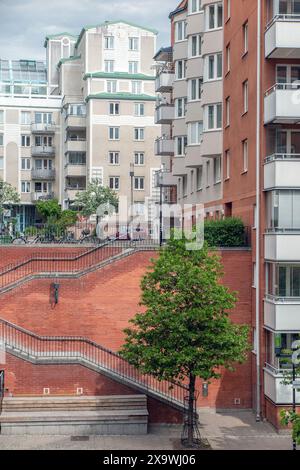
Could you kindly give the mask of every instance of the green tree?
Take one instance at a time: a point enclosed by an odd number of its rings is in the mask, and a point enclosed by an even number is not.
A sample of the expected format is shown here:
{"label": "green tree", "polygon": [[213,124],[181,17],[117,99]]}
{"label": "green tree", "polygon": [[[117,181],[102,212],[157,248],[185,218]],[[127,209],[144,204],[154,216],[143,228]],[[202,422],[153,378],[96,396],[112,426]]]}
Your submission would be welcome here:
{"label": "green tree", "polygon": [[281,416],[281,424],[284,426],[288,426],[290,423],[292,426],[292,435],[293,441],[295,441],[297,445],[300,445],[300,415],[292,411],[282,410],[280,414]]}
{"label": "green tree", "polygon": [[85,216],[90,216],[96,214],[97,210],[99,206],[105,204],[109,204],[117,209],[118,203],[118,197],[116,193],[108,187],[104,187],[100,184],[100,180],[94,179],[88,185],[86,191],[82,191],[77,193],[73,206],[81,209],[81,213]]}
{"label": "green tree", "polygon": [[37,203],[37,209],[40,215],[42,216],[46,223],[46,227],[45,228],[47,235],[56,235],[60,236],[65,232],[66,228],[70,226],[75,224],[77,220],[77,212],[70,210],[62,210],[57,199],[51,199],[53,200],[39,201]]}
{"label": "green tree", "polygon": [[0,217],[3,213],[4,207],[6,206],[10,206],[13,204],[17,204],[20,202],[20,198],[18,193],[16,189],[10,184],[1,180],[0,181]]}
{"label": "green tree", "polygon": [[59,204],[57,199],[50,199],[44,201],[42,200],[37,202],[36,207],[38,212],[46,221],[51,218],[56,219],[60,218],[62,211],[61,207]]}
{"label": "green tree", "polygon": [[189,381],[188,446],[194,443],[194,431],[193,426],[196,377],[208,382],[221,377],[220,367],[234,370],[233,363],[241,363],[246,360],[249,347],[249,330],[247,326],[233,324],[227,312],[234,308],[237,299],[236,294],[220,283],[223,274],[220,259],[216,254],[210,254],[206,245],[201,250],[191,251],[186,249],[187,239],[177,240],[173,238],[160,252],[159,258],[152,261],[151,268],[141,281],[142,295],[141,306],[145,307],[145,312],[137,314],[131,321],[133,326],[125,330],[125,343],[121,350],[121,355],[144,373],[152,375],[159,380],[178,381]]}

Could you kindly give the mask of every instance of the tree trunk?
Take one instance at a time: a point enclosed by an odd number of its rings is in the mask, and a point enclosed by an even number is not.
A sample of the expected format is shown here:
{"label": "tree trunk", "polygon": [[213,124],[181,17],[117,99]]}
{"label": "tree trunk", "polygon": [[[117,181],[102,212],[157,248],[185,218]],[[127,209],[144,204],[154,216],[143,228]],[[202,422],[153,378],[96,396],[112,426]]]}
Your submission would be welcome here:
{"label": "tree trunk", "polygon": [[188,414],[188,445],[191,446],[193,445],[194,431],[194,412],[195,390],[195,385],[196,377],[191,373],[190,372],[189,381],[189,393]]}

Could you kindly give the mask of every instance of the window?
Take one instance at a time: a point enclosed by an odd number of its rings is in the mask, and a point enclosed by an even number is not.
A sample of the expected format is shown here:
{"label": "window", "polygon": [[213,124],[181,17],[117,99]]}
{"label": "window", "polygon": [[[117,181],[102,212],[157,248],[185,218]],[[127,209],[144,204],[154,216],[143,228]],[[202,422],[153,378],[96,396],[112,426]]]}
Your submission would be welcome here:
{"label": "window", "polygon": [[24,147],[30,147],[31,143],[31,140],[30,135],[22,135],[21,138],[21,146]]}
{"label": "window", "polygon": [[227,21],[231,16],[231,0],[227,0]]}
{"label": "window", "polygon": [[28,111],[21,111],[21,124],[28,126],[30,123],[31,125],[31,113]]}
{"label": "window", "polygon": [[69,105],[68,112],[70,115],[81,116],[85,116],[86,114],[86,105],[84,104],[71,104],[73,105]]}
{"label": "window", "polygon": [[120,157],[119,152],[109,152],[109,164],[112,165],[119,165],[120,163]]}
{"label": "window", "polygon": [[110,189],[118,191],[120,188],[120,177],[116,176],[112,177],[109,177],[109,185]]}
{"label": "window", "polygon": [[115,80],[109,80],[111,81],[107,81],[107,92],[110,93],[116,93],[117,91],[117,81]]}
{"label": "window", "polygon": [[210,161],[207,161],[206,164],[206,187],[209,187],[210,185]]}
{"label": "window", "polygon": [[247,172],[248,170],[248,141],[247,139],[242,142],[242,149],[243,167],[243,172]]}
{"label": "window", "polygon": [[105,60],[104,63],[105,72],[108,73],[113,73],[114,71],[114,61],[112,60]]}
{"label": "window", "polygon": [[230,124],[230,97],[227,97],[226,100],[225,104],[226,108],[226,126],[229,126]]}
{"label": "window", "polygon": [[221,182],[221,157],[219,156],[214,158],[214,184],[217,184]]}
{"label": "window", "polygon": [[267,224],[268,228],[277,229],[300,229],[300,190],[278,190],[276,191],[269,191],[267,194]]}
{"label": "window", "polygon": [[222,129],[222,105],[220,104],[213,104],[215,105],[210,105],[206,106],[205,110],[206,112],[206,130],[213,130]]}
{"label": "window", "polygon": [[129,38],[129,50],[134,51],[138,51],[139,49],[139,39],[136,37],[133,37]]}
{"label": "window", "polygon": [[182,193],[183,197],[186,197],[187,195],[187,185],[188,187],[187,182],[188,182],[187,179],[187,175],[184,175],[182,178]]}
{"label": "window", "polygon": [[137,190],[144,190],[144,177],[135,177],[134,180],[134,189]]}
{"label": "window", "polygon": [[21,161],[21,169],[24,170],[30,170],[31,168],[31,159],[29,158],[22,158]]}
{"label": "window", "polygon": [[183,41],[186,39],[186,28],[187,26],[185,21],[179,21],[175,23],[175,40],[176,42]]}
{"label": "window", "polygon": [[196,183],[197,191],[198,191],[202,190],[203,180],[203,167],[201,164],[201,166],[197,168],[196,173]]}
{"label": "window", "polygon": [[178,80],[185,79],[186,75],[186,61],[184,60],[179,60],[175,62],[175,71],[176,79]]}
{"label": "window", "polygon": [[109,103],[109,109],[110,115],[119,115],[120,113],[120,104],[118,103]]}
{"label": "window", "polygon": [[114,49],[114,37],[112,36],[106,36],[104,41],[105,43],[105,49]]}
{"label": "window", "polygon": [[243,84],[243,114],[247,113],[248,111],[248,91],[249,89],[248,84],[248,80],[246,80]]}
{"label": "window", "polygon": [[176,118],[181,118],[185,116],[186,112],[186,110],[187,98],[179,98],[175,100]]}
{"label": "window", "polygon": [[[3,124],[4,122],[4,111],[2,110],[0,110],[0,124]],[[21,115],[22,117],[22,112]],[[23,125],[22,121],[21,122]],[[29,114],[30,116],[30,113]]]}
{"label": "window", "polygon": [[4,168],[4,159],[1,155],[0,160],[0,170],[3,170]]}
{"label": "window", "polygon": [[139,141],[143,141],[145,137],[145,132],[144,128],[135,128],[134,131],[134,140]]}
{"label": "window", "polygon": [[243,26],[243,52],[244,54],[248,52],[248,22],[246,22]]}
{"label": "window", "polygon": [[35,136],[35,146],[40,147],[52,147],[53,140],[51,136]]}
{"label": "window", "polygon": [[136,74],[138,73],[138,69],[139,63],[136,61],[129,61],[129,73],[132,74]]}
{"label": "window", "polygon": [[141,166],[145,164],[145,156],[143,152],[136,152],[134,155],[134,164],[138,166]]}
{"label": "window", "polygon": [[201,35],[194,35],[189,38],[190,43],[190,57],[196,57],[201,56],[202,42],[202,40]]}
{"label": "window", "polygon": [[38,124],[42,123],[45,124],[52,124],[52,113],[35,113],[35,123]]}
{"label": "window", "polygon": [[177,136],[175,140],[176,144],[176,156],[184,156],[186,152],[187,140],[187,136],[179,136],[178,138]]}
{"label": "window", "polygon": [[0,133],[0,146],[3,146],[4,138],[3,140],[3,135],[4,134]]}
{"label": "window", "polygon": [[202,86],[203,82],[202,79],[193,79],[189,81],[189,101],[196,101],[201,99],[202,91]]}
{"label": "window", "polygon": [[118,127],[110,127],[109,130],[109,140],[119,140],[120,138],[120,128]]}
{"label": "window", "polygon": [[143,103],[135,103],[134,110],[135,108],[135,116],[144,116],[145,114],[145,107]]}
{"label": "window", "polygon": [[21,181],[21,192],[24,193],[30,193],[30,182],[28,181]]}
{"label": "window", "polygon": [[141,94],[142,90],[142,82],[138,81],[132,81],[132,93],[135,94]]}
{"label": "window", "polygon": [[228,44],[226,48],[226,72],[227,74],[230,70],[230,44]]}
{"label": "window", "polygon": [[188,145],[199,145],[201,142],[203,131],[203,123],[201,122],[192,122],[188,124]]}
{"label": "window", "polygon": [[68,163],[71,165],[86,165],[86,153],[84,152],[69,152],[68,155]]}
{"label": "window", "polygon": [[225,152],[225,166],[224,164],[225,170],[225,180],[229,179],[230,177],[230,152],[231,151],[227,150]]}
{"label": "window", "polygon": [[191,14],[200,12],[201,10],[201,0],[190,0],[189,4],[190,6],[190,12]]}
{"label": "window", "polygon": [[221,79],[222,77],[222,53],[217,53],[219,54],[209,55],[206,59],[206,68],[205,66],[206,74],[206,79],[209,80],[214,80]]}
{"label": "window", "polygon": [[217,3],[212,5],[211,6],[210,4],[206,10],[206,28],[209,30],[220,28],[222,27],[223,23],[223,8],[222,3]]}

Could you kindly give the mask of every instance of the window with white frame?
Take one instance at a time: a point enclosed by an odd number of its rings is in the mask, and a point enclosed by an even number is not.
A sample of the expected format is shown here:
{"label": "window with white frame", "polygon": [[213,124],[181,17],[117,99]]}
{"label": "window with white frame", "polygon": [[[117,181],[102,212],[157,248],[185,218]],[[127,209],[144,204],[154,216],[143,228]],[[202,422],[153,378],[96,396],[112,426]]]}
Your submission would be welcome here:
{"label": "window with white frame", "polygon": [[135,177],[134,180],[134,189],[137,190],[144,190],[145,188],[145,178],[143,177]]}
{"label": "window with white frame", "polygon": [[229,43],[226,47],[226,72],[227,74],[230,70],[230,45]]}
{"label": "window with white frame", "polygon": [[142,82],[140,81],[133,81],[131,82],[132,86],[132,93],[135,94],[141,94],[142,92]]}
{"label": "window with white frame", "polygon": [[120,156],[119,152],[109,152],[109,164],[112,165],[119,165],[120,163]]}
{"label": "window with white frame", "polygon": [[189,90],[189,101],[196,101],[201,100],[202,90],[202,86],[203,82],[202,78],[196,78],[198,79],[193,79],[189,80],[188,88]]}
{"label": "window with white frame", "polygon": [[221,182],[221,156],[218,156],[214,158],[214,184],[217,184]]}
{"label": "window with white frame", "polygon": [[3,170],[4,168],[4,157],[0,156],[0,170]]}
{"label": "window with white frame", "polygon": [[[0,110],[0,124],[3,124],[4,122],[4,111],[2,110]],[[22,117],[22,112],[21,115]],[[21,122],[22,124],[22,121]]]}
{"label": "window with white frame", "polygon": [[34,141],[34,145],[37,147],[52,147],[53,143],[53,139],[52,136],[44,136],[38,135],[40,136],[35,136]]}
{"label": "window with white frame", "polygon": [[248,111],[248,105],[249,101],[248,96],[249,91],[248,80],[246,80],[243,84],[243,113],[247,113]]}
{"label": "window with white frame", "polygon": [[21,161],[21,169],[24,170],[30,170],[31,168],[31,159],[29,158],[22,158]]}
{"label": "window with white frame", "polygon": [[40,123],[47,124],[52,124],[52,113],[46,113],[36,112],[35,115],[35,123],[38,124],[42,124]]}
{"label": "window with white frame", "polygon": [[104,63],[104,68],[106,73],[113,73],[114,71],[114,61],[112,60],[105,60]]}
{"label": "window with white frame", "polygon": [[107,92],[110,93],[116,93],[117,91],[117,81],[115,80],[109,80],[106,82],[107,88]]}
{"label": "window with white frame", "polygon": [[109,102],[109,114],[112,115],[119,115],[120,113],[120,103],[115,102],[111,102],[110,104]]}
{"label": "window with white frame", "polygon": [[192,14],[197,13],[201,11],[201,0],[190,0],[189,3],[189,13]]}
{"label": "window with white frame", "polygon": [[0,146],[3,146],[4,138],[2,133],[0,133]]}
{"label": "window with white frame", "polygon": [[30,135],[21,135],[21,146],[24,147],[30,147],[31,143],[31,139]]}
{"label": "window with white frame", "polygon": [[139,62],[137,61],[129,61],[129,69],[128,69],[130,74],[137,74],[138,72],[139,66]]}
{"label": "window with white frame", "polygon": [[225,153],[224,171],[225,173],[225,180],[228,180],[230,177],[230,150],[226,150]]}
{"label": "window with white frame", "polygon": [[145,137],[145,129],[143,128],[135,128],[134,131],[134,140],[137,141],[143,141]]}
{"label": "window with white frame", "polygon": [[136,152],[134,155],[134,164],[137,166],[143,166],[145,163],[145,156],[144,152]]}
{"label": "window with white frame", "polygon": [[145,114],[145,107],[144,103],[135,103],[134,108],[135,116],[144,116]]}
{"label": "window with white frame", "polygon": [[186,38],[186,32],[187,26],[186,21],[182,20],[175,23],[175,41],[177,42],[184,41]]}
{"label": "window with white frame", "polygon": [[130,37],[129,40],[129,50],[132,51],[138,51],[139,49],[139,39],[136,37]]}
{"label": "window with white frame", "polygon": [[186,77],[186,61],[184,60],[177,60],[175,63],[175,71],[176,79],[178,80],[185,79]]}
{"label": "window with white frame", "polygon": [[187,140],[187,136],[179,136],[175,138],[175,146],[176,156],[184,156],[186,152]]}
{"label": "window with white frame", "polygon": [[[31,113],[26,111],[21,111],[21,125],[30,125],[31,123]],[[0,123],[1,121],[1,110],[0,112]]]}
{"label": "window with white frame", "polygon": [[120,128],[118,127],[110,127],[109,130],[109,140],[119,140],[120,138]]}
{"label": "window with white frame", "polygon": [[249,29],[248,20],[243,26],[243,52],[245,55],[248,51],[248,33]]}
{"label": "window with white frame", "polygon": [[30,193],[31,189],[31,186],[29,181],[21,181],[21,193]]}
{"label": "window with white frame", "polygon": [[188,145],[198,145],[201,143],[203,131],[203,122],[199,121],[201,122],[194,122],[188,123]]}
{"label": "window with white frame", "polygon": [[206,163],[206,187],[209,187],[210,185],[210,163],[209,159]]}
{"label": "window with white frame", "polygon": [[223,22],[223,7],[222,3],[216,3],[210,5],[206,7],[205,11],[206,19],[206,28],[207,30],[211,30],[215,29],[222,28]]}
{"label": "window with white frame", "polygon": [[106,36],[104,39],[104,45],[105,49],[109,49],[110,50],[114,49],[114,36]]}
{"label": "window with white frame", "polygon": [[201,35],[197,34],[199,35],[193,35],[189,37],[189,54],[190,58],[197,57],[201,56],[202,46],[202,39]]}
{"label": "window with white frame", "polygon": [[210,55],[205,58],[205,70],[206,80],[214,80],[221,79],[222,77],[222,53],[220,53],[216,54]]}
{"label": "window with white frame", "polygon": [[175,100],[175,105],[176,115],[175,113],[176,118],[181,118],[185,117],[186,111],[187,98],[179,98]]}
{"label": "window with white frame", "polygon": [[230,124],[230,97],[227,97],[225,102],[226,112],[226,117],[225,115],[226,121],[226,126],[229,126]]}
{"label": "window with white frame", "polygon": [[198,191],[202,190],[203,186],[203,167],[202,165],[196,169],[196,185],[197,191]]}
{"label": "window with white frame", "polygon": [[120,188],[120,177],[118,176],[111,176],[113,177],[109,177],[109,188],[113,190],[118,191]]}
{"label": "window with white frame", "polygon": [[206,130],[215,130],[222,129],[222,104],[213,104],[205,107],[206,125]]}
{"label": "window with white frame", "polygon": [[248,139],[246,139],[242,141],[242,150],[243,168],[243,172],[247,172],[248,170]]}

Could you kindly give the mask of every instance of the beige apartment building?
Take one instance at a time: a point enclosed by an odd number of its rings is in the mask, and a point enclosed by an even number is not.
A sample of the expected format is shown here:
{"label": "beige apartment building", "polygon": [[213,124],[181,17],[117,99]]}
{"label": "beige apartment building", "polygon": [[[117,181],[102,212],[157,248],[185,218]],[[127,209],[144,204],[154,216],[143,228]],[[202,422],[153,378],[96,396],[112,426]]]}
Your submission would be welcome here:
{"label": "beige apartment building", "polygon": [[222,183],[221,170],[222,140],[223,60],[222,56],[223,42],[223,3],[209,0],[187,0],[180,3],[178,7],[170,14],[172,47],[162,48],[156,55],[157,70],[156,91],[158,95],[156,114],[156,123],[162,125],[162,134],[156,143],[156,154],[161,156],[164,168],[163,181],[164,188],[177,187],[177,200],[180,205],[205,204],[207,216],[222,216]]}
{"label": "beige apartment building", "polygon": [[157,31],[119,20],[83,28],[79,36],[63,33],[46,37],[45,43],[47,63],[35,61],[17,61],[1,60],[0,67],[0,178],[14,185],[20,193],[22,203],[13,210],[20,230],[39,221],[34,207],[37,200],[57,197],[63,208],[71,207],[77,193],[86,189],[88,182],[97,179],[104,185],[114,190],[121,196],[128,196],[129,205],[133,201],[136,214],[142,214],[149,203],[158,199],[159,191],[155,184],[155,173],[161,166],[160,158],[154,155],[154,140],[160,133],[160,126],[154,123],[155,101],[155,72],[153,68],[153,56],[156,49]]}

